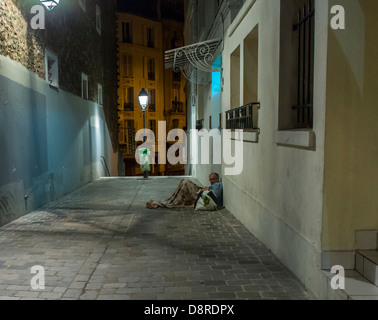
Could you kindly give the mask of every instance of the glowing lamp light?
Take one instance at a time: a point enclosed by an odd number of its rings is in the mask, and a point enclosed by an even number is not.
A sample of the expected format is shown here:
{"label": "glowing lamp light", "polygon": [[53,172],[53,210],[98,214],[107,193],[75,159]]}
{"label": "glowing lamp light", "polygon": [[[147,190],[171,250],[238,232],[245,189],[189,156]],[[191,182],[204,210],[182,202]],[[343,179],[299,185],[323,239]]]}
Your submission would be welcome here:
{"label": "glowing lamp light", "polygon": [[148,98],[149,98],[147,93],[144,88],[143,88],[140,93],[138,97],[139,101],[140,104],[143,109],[145,109],[147,107],[148,103]]}
{"label": "glowing lamp light", "polygon": [[44,0],[40,0],[41,3],[50,11],[54,9],[59,3],[59,0],[51,0],[53,1],[49,0],[50,1]]}
{"label": "glowing lamp light", "polygon": [[[143,114],[143,122],[144,138],[144,142],[146,142],[145,127],[146,129],[145,122],[145,116],[146,108],[148,104],[149,97],[148,94],[144,88],[143,88],[140,93],[138,97],[141,108],[142,106]],[[144,173],[144,179],[148,179],[148,172],[150,169],[148,162],[148,160],[145,161],[147,161],[147,167],[145,168],[140,167]],[[148,155],[145,155],[147,158],[148,159]]]}

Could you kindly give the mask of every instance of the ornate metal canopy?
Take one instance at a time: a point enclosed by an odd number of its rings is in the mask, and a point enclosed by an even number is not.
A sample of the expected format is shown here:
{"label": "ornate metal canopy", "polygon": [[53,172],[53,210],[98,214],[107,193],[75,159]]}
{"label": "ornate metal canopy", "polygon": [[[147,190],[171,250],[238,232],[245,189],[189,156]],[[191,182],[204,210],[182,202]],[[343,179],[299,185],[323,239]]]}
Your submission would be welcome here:
{"label": "ornate metal canopy", "polygon": [[213,68],[213,64],[216,58],[214,54],[222,40],[220,39],[213,40],[210,40],[168,51],[165,54],[165,68],[168,69],[172,68],[176,73],[181,71],[188,80],[194,83],[201,83],[202,80],[201,73],[206,72],[204,73],[218,72],[222,69]]}
{"label": "ornate metal canopy", "polygon": [[53,1],[47,0],[40,0],[41,3],[50,11],[54,9],[59,3],[59,0],[51,0]]}

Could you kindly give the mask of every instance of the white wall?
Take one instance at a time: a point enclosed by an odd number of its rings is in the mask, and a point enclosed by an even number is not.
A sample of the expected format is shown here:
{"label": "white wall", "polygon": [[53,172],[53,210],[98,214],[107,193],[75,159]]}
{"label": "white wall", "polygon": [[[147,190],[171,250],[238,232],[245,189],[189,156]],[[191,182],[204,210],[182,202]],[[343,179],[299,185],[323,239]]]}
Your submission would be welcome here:
{"label": "white wall", "polygon": [[103,109],[93,102],[87,101],[64,91],[50,88],[47,83],[11,59],[0,56],[0,117],[2,124],[0,128],[0,203],[0,224],[2,225],[11,221],[100,177],[107,175],[102,156],[106,159],[111,175],[117,175],[118,155],[113,152],[104,116]]}
{"label": "white wall", "polygon": [[[261,104],[259,115],[260,139],[258,144],[244,143],[244,170],[239,176],[223,176],[225,205],[250,231],[266,244],[279,259],[309,288],[319,296],[322,289],[320,269],[321,229],[323,190],[325,96],[328,1],[318,1],[316,9],[316,24],[317,31],[315,54],[315,122],[314,131],[316,138],[315,150],[308,150],[278,145],[276,138],[278,127],[279,101],[280,0],[258,0],[247,13],[246,10],[253,1],[246,1],[239,15],[227,31],[224,43],[223,62],[225,84],[222,99],[223,112],[230,110],[231,90],[230,55],[240,46],[241,63],[240,80],[243,84],[243,62],[244,58],[243,41],[258,23],[259,34],[258,43],[259,48],[258,81],[258,100]],[[243,101],[244,95],[242,84],[240,92],[241,106],[251,101]]]}

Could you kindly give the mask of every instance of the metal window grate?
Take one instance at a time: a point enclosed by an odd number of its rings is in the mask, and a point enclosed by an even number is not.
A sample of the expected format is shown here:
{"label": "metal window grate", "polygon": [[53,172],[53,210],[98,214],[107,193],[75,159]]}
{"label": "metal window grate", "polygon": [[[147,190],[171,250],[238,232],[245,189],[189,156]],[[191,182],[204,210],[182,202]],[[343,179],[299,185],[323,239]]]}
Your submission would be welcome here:
{"label": "metal window grate", "polygon": [[313,84],[314,62],[314,19],[315,11],[313,8],[313,0],[308,0],[308,4],[303,6],[298,13],[298,23],[293,26],[294,32],[297,32],[298,42],[298,59],[297,63],[298,67],[297,82],[297,105],[293,106],[294,113],[296,111],[297,125],[298,127],[307,128],[313,128]]}
{"label": "metal window grate", "polygon": [[257,118],[256,120],[257,113],[256,109],[260,109],[260,102],[254,102],[238,108],[230,110],[226,112],[226,129],[235,130],[239,129],[248,130],[258,130],[257,123]]}

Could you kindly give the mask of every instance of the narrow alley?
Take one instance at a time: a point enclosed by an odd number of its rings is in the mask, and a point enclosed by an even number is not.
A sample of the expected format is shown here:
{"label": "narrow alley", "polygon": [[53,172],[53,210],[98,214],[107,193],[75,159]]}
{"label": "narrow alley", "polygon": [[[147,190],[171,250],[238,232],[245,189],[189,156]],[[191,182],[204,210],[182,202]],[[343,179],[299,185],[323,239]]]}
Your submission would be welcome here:
{"label": "narrow alley", "polygon": [[[256,300],[312,300],[312,295],[306,291],[292,274],[240,223],[226,209],[216,212],[196,212],[192,210],[150,210],[145,208],[145,203],[150,199],[160,200],[169,197],[182,178],[151,178],[146,181],[135,178],[102,178],[5,226],[0,228],[0,300],[10,299],[79,300]],[[33,290],[31,283],[34,276],[30,270],[35,266],[42,266],[44,271],[44,289]]]}

